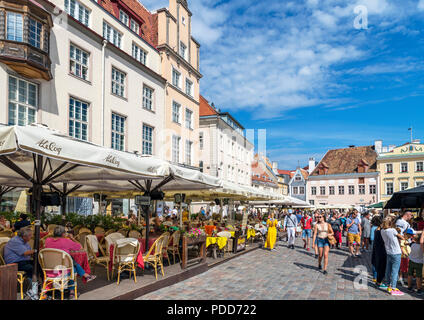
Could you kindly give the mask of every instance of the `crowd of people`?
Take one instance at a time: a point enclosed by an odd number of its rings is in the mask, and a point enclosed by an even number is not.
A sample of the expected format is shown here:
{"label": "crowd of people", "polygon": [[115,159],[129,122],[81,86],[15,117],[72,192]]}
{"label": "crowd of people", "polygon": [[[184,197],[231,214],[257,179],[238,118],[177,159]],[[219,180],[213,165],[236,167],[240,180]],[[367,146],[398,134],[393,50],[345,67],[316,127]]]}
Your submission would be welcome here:
{"label": "crowd of people", "polygon": [[[329,253],[330,249],[341,249],[345,246],[348,250],[352,258],[360,257],[361,253],[370,252],[371,258],[373,282],[380,288],[395,296],[404,295],[402,291],[397,288],[399,284],[418,295],[423,295],[422,284],[424,237],[424,226],[422,217],[413,218],[412,212],[406,211],[397,216],[393,215],[384,216],[383,212],[372,211],[361,214],[356,209],[346,212],[335,210],[317,210],[313,212],[290,209],[286,212],[272,212],[263,223],[260,231],[267,235],[264,247],[270,250],[276,250],[275,246],[278,236],[278,232],[284,233],[288,248],[293,250],[296,236],[302,236],[304,250],[310,251],[311,245],[318,262],[318,269],[323,270],[323,274],[328,274]],[[343,234],[347,240],[343,245]],[[414,286],[414,277],[415,278],[416,290]]]}

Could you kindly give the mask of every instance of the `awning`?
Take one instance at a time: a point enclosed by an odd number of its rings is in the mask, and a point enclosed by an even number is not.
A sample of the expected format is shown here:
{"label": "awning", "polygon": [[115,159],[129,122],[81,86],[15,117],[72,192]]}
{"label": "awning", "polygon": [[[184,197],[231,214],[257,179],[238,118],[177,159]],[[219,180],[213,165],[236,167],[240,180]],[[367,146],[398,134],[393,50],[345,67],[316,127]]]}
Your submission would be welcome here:
{"label": "awning", "polygon": [[384,207],[384,209],[403,209],[407,208],[411,209],[416,208],[424,208],[424,184],[418,187],[405,190],[394,193],[393,195]]}

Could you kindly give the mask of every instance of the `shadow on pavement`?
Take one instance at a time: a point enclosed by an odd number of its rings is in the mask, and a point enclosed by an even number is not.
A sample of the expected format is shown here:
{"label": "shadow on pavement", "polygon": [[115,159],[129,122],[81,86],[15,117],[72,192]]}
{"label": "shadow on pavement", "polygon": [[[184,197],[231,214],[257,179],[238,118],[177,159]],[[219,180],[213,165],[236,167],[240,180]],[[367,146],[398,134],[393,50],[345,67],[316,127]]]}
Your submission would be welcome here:
{"label": "shadow on pavement", "polygon": [[316,266],[309,265],[301,263],[295,262],[293,264],[303,269],[309,269],[317,271],[319,271],[318,267]]}

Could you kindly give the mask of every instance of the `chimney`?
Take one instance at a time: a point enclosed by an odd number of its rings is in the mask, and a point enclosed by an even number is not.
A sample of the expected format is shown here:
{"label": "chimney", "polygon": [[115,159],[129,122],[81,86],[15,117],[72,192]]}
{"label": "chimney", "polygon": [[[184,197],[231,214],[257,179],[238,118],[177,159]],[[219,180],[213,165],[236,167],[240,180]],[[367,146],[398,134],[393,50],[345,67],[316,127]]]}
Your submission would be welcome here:
{"label": "chimney", "polygon": [[316,165],[315,159],[314,157],[310,157],[309,160],[309,165],[308,172],[310,175],[315,168],[315,164]]}
{"label": "chimney", "polygon": [[276,162],[272,162],[272,168],[274,173],[277,174],[278,174],[278,163]]}
{"label": "chimney", "polygon": [[389,150],[387,151],[391,152],[393,150],[395,150],[393,149],[397,146],[395,145],[389,145]]}
{"label": "chimney", "polygon": [[374,145],[376,153],[379,154],[383,151],[383,141],[381,140],[375,140],[375,144]]}

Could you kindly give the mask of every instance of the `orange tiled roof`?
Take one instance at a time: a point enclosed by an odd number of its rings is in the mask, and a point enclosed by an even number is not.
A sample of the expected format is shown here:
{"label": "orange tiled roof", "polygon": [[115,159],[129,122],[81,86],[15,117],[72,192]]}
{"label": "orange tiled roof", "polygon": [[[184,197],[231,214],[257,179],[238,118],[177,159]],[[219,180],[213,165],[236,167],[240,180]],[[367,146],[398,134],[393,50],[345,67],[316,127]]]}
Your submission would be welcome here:
{"label": "orange tiled roof", "polygon": [[218,113],[213,107],[209,105],[208,101],[201,95],[200,94],[199,104],[200,102],[199,111],[199,116],[204,116],[217,115]]}
{"label": "orange tiled roof", "polygon": [[377,154],[374,149],[374,146],[362,146],[360,147],[354,147],[339,149],[329,150],[322,160],[311,174],[311,176],[315,176],[319,175],[319,167],[324,166],[328,167],[328,171],[327,174],[337,174],[358,173],[358,165],[362,160],[369,164],[368,172],[376,172],[377,167],[376,164]]}

